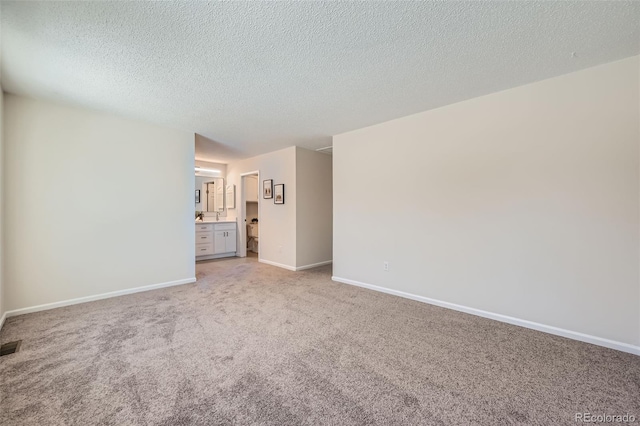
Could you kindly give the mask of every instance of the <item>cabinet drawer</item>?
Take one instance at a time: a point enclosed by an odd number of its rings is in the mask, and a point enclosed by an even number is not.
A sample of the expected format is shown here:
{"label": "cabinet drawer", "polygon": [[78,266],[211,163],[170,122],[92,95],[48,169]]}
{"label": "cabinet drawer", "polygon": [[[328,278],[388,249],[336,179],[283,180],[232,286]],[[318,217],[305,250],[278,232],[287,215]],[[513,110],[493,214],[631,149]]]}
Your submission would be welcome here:
{"label": "cabinet drawer", "polygon": [[216,231],[227,230],[235,230],[236,228],[236,223],[224,223],[220,224],[215,224],[215,229]]}
{"label": "cabinet drawer", "polygon": [[205,243],[211,243],[213,240],[213,233],[211,232],[197,232],[195,238],[195,242],[196,244]]}
{"label": "cabinet drawer", "polygon": [[213,248],[213,244],[209,243],[204,243],[206,244],[196,244],[196,248],[195,252],[196,256],[198,256],[214,254]]}
{"label": "cabinet drawer", "polygon": [[208,231],[212,231],[213,229],[213,224],[196,224],[195,227],[196,232]]}

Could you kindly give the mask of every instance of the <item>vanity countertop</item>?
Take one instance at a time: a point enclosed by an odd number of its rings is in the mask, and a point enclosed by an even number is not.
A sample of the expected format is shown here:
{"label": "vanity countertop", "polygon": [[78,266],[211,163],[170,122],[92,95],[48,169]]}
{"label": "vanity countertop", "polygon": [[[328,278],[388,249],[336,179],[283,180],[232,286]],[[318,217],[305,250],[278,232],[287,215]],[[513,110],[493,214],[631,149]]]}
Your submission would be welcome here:
{"label": "vanity countertop", "polygon": [[194,224],[212,224],[210,223],[216,224],[216,223],[220,224],[225,223],[236,223],[236,221],[234,220],[232,221],[228,220],[224,220],[214,221],[216,220],[211,221],[207,220],[208,221],[202,221],[198,220],[194,222],[196,223]]}

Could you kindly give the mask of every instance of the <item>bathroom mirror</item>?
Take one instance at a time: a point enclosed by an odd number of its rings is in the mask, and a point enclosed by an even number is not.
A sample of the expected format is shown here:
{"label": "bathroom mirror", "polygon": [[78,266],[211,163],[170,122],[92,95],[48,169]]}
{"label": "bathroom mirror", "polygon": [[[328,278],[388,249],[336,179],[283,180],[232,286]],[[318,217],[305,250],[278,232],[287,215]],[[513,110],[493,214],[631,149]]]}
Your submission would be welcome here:
{"label": "bathroom mirror", "polygon": [[206,201],[205,211],[210,212],[216,212],[222,215],[225,211],[225,205],[224,201],[225,197],[225,182],[224,178],[212,178],[204,182],[201,193]]}

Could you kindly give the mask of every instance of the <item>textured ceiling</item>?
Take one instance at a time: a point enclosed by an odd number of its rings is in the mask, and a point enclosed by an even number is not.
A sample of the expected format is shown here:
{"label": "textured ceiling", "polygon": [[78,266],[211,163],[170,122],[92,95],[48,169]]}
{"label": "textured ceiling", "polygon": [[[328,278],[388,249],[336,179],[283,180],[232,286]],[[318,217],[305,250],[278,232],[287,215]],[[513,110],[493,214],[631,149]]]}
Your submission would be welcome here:
{"label": "textured ceiling", "polygon": [[115,113],[202,134],[201,143],[211,144],[207,160],[226,160],[254,155],[293,145],[314,149],[331,145],[331,135],[640,53],[640,2],[207,2],[129,2],[1,2],[2,86],[9,92]]}

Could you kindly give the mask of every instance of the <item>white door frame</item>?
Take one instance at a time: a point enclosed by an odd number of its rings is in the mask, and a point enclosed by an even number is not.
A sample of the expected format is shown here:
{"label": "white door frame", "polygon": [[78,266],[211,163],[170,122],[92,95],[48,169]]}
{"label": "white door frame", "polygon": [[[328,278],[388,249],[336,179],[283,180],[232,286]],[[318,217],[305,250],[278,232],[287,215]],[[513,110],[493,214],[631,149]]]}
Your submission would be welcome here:
{"label": "white door frame", "polygon": [[[260,186],[260,171],[258,170],[240,174],[241,183],[240,186],[240,221],[239,227],[240,243],[240,247],[237,253],[239,257],[247,257],[246,249],[247,245],[246,224],[246,187],[245,189],[246,176],[254,175],[258,175],[258,212],[259,220],[262,220],[261,204],[261,194],[262,192]],[[262,252],[261,247],[261,238],[259,238],[258,245],[258,258],[260,261]]]}

